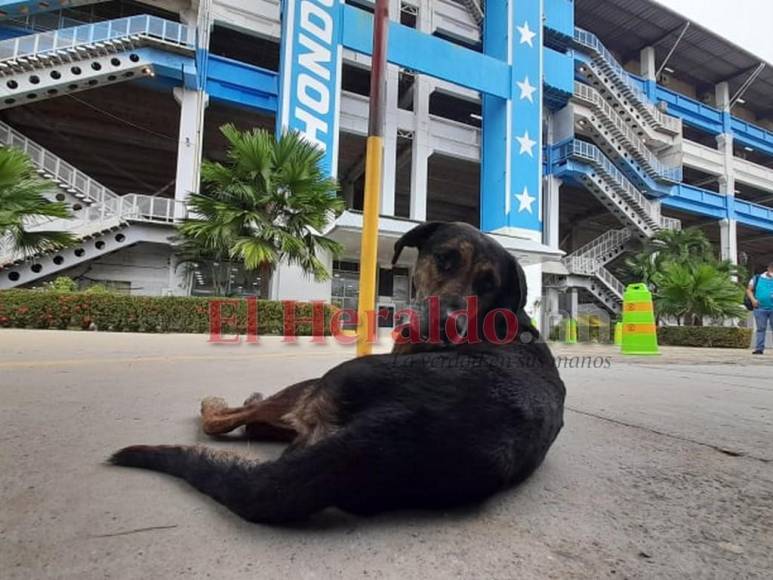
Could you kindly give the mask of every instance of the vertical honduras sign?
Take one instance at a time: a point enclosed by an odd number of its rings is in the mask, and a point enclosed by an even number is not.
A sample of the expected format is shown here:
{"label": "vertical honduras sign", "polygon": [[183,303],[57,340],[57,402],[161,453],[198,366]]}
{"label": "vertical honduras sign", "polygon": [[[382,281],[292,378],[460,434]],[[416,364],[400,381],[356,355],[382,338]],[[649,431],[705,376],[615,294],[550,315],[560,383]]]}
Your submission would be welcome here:
{"label": "vertical honduras sign", "polygon": [[281,79],[278,130],[297,130],[309,141],[321,147],[325,152],[323,167],[331,176],[335,176],[337,168],[342,47],[340,43],[343,0],[282,0],[282,38],[280,71]]}

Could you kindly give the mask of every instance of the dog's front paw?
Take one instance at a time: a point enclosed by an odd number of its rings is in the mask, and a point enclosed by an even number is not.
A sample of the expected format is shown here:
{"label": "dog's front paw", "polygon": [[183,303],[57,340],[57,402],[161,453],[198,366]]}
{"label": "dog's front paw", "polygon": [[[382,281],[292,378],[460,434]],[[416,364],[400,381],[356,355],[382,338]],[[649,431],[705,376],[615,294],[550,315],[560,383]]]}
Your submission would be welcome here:
{"label": "dog's front paw", "polygon": [[246,399],[243,404],[245,406],[256,404],[263,401],[264,397],[262,393],[258,392],[255,392]]}
{"label": "dog's front paw", "polygon": [[228,408],[226,401],[220,397],[207,397],[202,400],[201,405],[201,415],[204,416],[208,415],[215,414]]}

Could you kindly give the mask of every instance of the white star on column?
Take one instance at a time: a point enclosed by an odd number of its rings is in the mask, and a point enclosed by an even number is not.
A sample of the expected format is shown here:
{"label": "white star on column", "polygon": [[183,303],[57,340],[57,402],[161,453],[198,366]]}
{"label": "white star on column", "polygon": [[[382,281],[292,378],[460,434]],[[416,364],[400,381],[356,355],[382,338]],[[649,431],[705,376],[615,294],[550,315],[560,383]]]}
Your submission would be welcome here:
{"label": "white star on column", "polygon": [[536,197],[530,196],[527,187],[525,186],[522,193],[514,197],[519,200],[519,213],[526,211],[531,214],[532,213],[532,204],[536,201]]}
{"label": "white star on column", "polygon": [[527,44],[533,48],[533,39],[536,35],[536,33],[530,30],[529,26],[526,20],[522,26],[516,28],[520,34],[520,44]]}
{"label": "white star on column", "polygon": [[536,87],[532,86],[529,82],[528,76],[526,76],[523,81],[517,81],[516,83],[520,90],[520,100],[527,99],[533,104],[533,96],[532,96],[536,89]]}
{"label": "white star on column", "polygon": [[520,149],[519,154],[527,154],[533,158],[533,149],[536,144],[536,142],[529,137],[528,130],[526,130],[521,138],[516,136],[516,140],[520,143]]}

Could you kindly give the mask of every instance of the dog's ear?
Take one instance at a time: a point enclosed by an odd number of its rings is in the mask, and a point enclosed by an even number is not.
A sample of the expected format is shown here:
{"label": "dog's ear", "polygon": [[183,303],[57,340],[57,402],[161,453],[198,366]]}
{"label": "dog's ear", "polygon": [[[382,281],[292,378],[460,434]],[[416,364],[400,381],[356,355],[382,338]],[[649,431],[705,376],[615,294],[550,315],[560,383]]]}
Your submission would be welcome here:
{"label": "dog's ear", "polygon": [[394,244],[394,253],[392,259],[392,265],[394,266],[399,258],[404,247],[414,247],[420,250],[422,246],[437,230],[440,226],[444,225],[444,222],[428,222],[415,227],[406,233]]}
{"label": "dog's ear", "polygon": [[525,308],[527,299],[528,289],[525,274],[523,269],[518,262],[515,257],[508,253],[507,257],[509,274],[510,286],[507,290],[512,298],[512,303],[516,312]]}
{"label": "dog's ear", "polygon": [[508,290],[510,294],[510,308],[514,310],[518,320],[518,335],[521,336],[525,331],[529,334],[532,340],[539,337],[539,332],[533,324],[531,319],[527,314],[525,308],[527,300],[528,290],[525,274],[523,269],[515,257],[508,255],[509,263],[509,277],[511,286]]}

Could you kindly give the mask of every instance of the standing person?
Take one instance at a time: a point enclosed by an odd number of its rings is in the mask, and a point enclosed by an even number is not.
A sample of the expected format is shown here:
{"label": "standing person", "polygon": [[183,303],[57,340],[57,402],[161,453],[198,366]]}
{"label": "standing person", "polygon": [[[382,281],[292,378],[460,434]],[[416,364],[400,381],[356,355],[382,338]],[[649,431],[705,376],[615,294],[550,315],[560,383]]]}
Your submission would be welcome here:
{"label": "standing person", "polygon": [[762,355],[765,347],[766,332],[769,327],[773,331],[773,260],[767,265],[767,271],[755,276],[751,279],[747,288],[746,292],[754,308],[753,312],[756,326],[756,343],[753,355]]}

